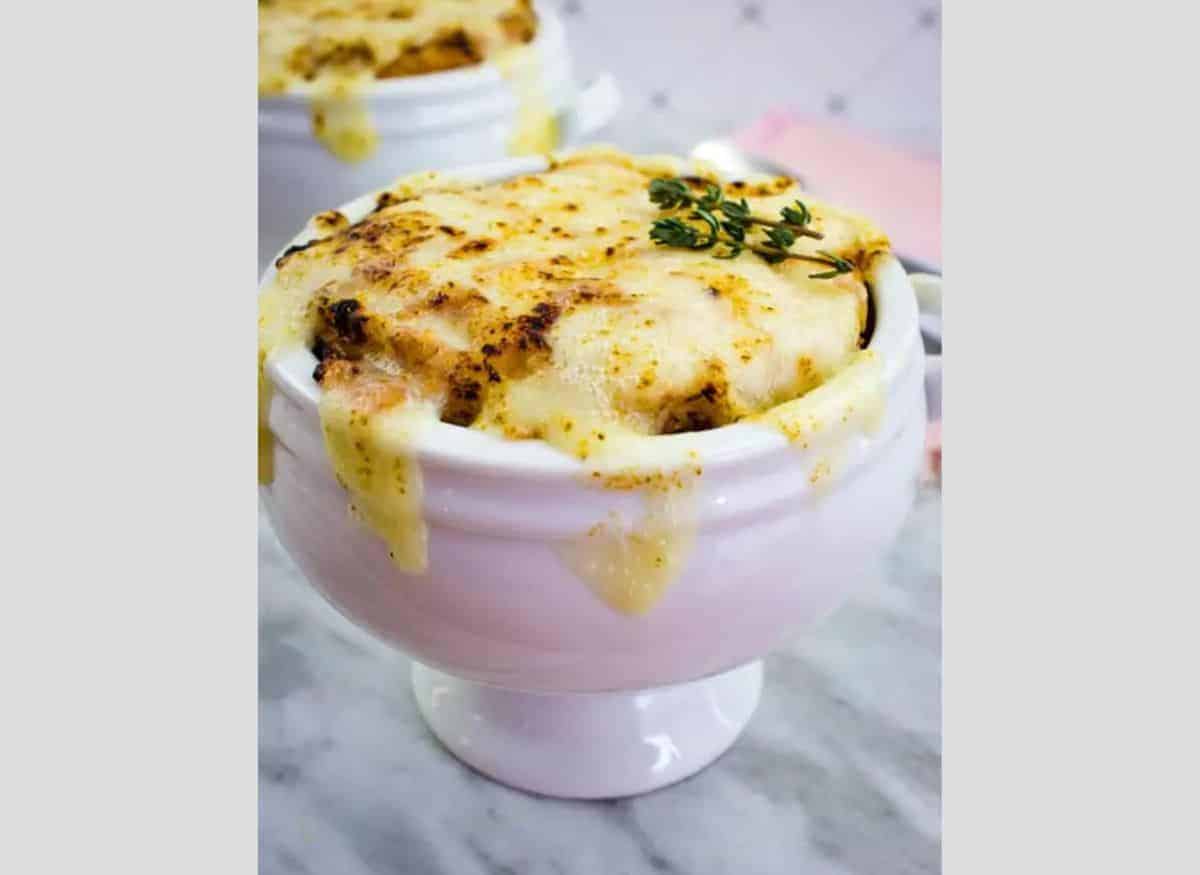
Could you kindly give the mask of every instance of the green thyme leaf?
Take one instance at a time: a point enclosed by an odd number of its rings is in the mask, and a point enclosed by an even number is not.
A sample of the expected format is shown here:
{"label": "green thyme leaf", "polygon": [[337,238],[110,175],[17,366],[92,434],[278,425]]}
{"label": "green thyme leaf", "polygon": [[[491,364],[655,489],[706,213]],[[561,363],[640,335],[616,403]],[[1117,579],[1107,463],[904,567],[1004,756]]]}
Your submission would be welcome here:
{"label": "green thyme leaf", "polygon": [[720,224],[722,228],[728,236],[739,243],[744,242],[746,233],[746,229],[743,224],[727,221],[725,221]]}
{"label": "green thyme leaf", "polygon": [[692,204],[693,200],[691,193],[686,183],[679,179],[657,178],[651,181],[649,188],[649,194],[651,201],[663,209],[671,209]]}
{"label": "green thyme leaf", "polygon": [[795,207],[790,206],[786,206],[781,209],[781,216],[785,222],[802,227],[807,226],[811,220],[812,216],[805,204],[799,200],[795,200]]}
{"label": "green thyme leaf", "polygon": [[698,245],[693,248],[706,248],[712,245],[718,240],[720,229],[719,222],[708,209],[703,208],[699,208],[688,216],[690,219],[703,221],[709,228],[709,235],[703,246]]}
{"label": "green thyme leaf", "polygon": [[676,247],[693,248],[698,236],[697,230],[692,226],[676,218],[657,219],[653,224],[650,233],[650,238],[659,245]]}
{"label": "green thyme leaf", "polygon": [[787,250],[795,243],[796,237],[792,231],[784,226],[776,226],[767,228],[765,233],[767,246],[782,250]]}

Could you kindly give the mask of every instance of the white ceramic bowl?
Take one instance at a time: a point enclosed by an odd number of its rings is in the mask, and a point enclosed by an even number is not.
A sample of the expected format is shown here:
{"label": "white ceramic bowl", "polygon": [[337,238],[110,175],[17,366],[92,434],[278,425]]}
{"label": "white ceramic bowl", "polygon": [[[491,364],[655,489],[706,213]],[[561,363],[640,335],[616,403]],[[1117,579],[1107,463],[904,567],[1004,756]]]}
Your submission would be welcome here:
{"label": "white ceramic bowl", "polygon": [[[421,170],[499,160],[508,156],[507,145],[517,117],[518,99],[510,81],[491,63],[474,67],[379,81],[364,96],[380,140],[374,155],[356,164],[341,160],[313,137],[309,96],[290,94],[260,98],[258,111],[259,247],[260,270],[312,214],[381,187],[400,176]],[[609,122],[619,107],[620,97],[613,77],[604,73],[582,90],[576,85],[563,25],[555,12],[539,3],[540,31],[531,46],[540,66],[539,78],[547,105],[558,120],[564,148],[582,142]]]}
{"label": "white ceramic bowl", "polygon": [[[671,783],[700,769],[730,745],[754,712],[761,685],[760,657],[783,639],[818,621],[868,576],[865,571],[896,535],[914,499],[924,440],[923,352],[914,292],[900,264],[890,259],[875,278],[876,325],[870,344],[885,364],[886,410],[876,431],[851,435],[841,463],[817,491],[809,481],[818,452],[797,449],[776,432],[744,424],[653,440],[685,443],[700,454],[697,537],[685,570],[648,614],[634,618],[612,610],[566,567],[556,550],[616,509],[630,519],[640,516],[640,495],[587,487],[583,464],[539,441],[514,442],[439,422],[417,444],[429,538],[429,569],[420,576],[405,576],[390,562],[386,545],[352,518],[324,451],[317,411],[320,388],[311,378],[316,358],[302,350],[267,365],[275,389],[268,420],[275,437],[274,480],[263,495],[277,534],[313,584],[345,615],[413,656],[417,702],[436,735],[461,759],[505,783],[551,795],[594,798],[633,794]],[[546,166],[535,158],[459,173],[484,180],[501,179]],[[341,208],[353,221],[374,206],[372,194]]]}

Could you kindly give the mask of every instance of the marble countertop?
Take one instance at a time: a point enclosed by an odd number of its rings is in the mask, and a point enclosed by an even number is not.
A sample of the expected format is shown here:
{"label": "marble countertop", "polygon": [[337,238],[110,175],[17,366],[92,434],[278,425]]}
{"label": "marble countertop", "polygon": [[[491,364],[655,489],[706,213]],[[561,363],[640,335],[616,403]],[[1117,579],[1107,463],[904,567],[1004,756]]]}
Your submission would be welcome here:
{"label": "marble countertop", "polygon": [[312,592],[280,546],[260,510],[260,872],[264,875],[398,875],[402,873],[472,875],[621,875],[627,873],[774,875],[854,873],[923,873],[940,871],[941,697],[941,493],[924,489],[894,550],[873,582],[814,631],[767,658],[763,701],[742,738],[715,764],[684,782],[639,798],[606,802],[570,802],[535,797],[492,783],[452,759],[426,729],[411,698],[408,659],[355,628]]}

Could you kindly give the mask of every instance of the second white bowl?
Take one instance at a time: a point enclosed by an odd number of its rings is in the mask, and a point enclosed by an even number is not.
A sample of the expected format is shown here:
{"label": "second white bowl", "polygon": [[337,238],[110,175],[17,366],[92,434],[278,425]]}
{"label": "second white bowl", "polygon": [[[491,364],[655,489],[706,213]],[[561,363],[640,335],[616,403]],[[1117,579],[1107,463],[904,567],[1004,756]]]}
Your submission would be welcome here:
{"label": "second white bowl", "polygon": [[[401,176],[421,170],[495,161],[508,157],[509,144],[518,116],[520,100],[512,83],[494,64],[376,82],[363,98],[379,139],[372,156],[353,164],[335,156],[312,135],[311,98],[301,93],[260,98],[258,115],[259,261],[261,271],[288,240],[315,213],[349,201],[365,191],[382,188]],[[620,106],[620,95],[612,75],[603,74],[581,89],[575,81],[563,24],[553,11],[539,4],[540,30],[532,45],[543,100],[556,119],[564,148],[584,141],[610,121]]]}

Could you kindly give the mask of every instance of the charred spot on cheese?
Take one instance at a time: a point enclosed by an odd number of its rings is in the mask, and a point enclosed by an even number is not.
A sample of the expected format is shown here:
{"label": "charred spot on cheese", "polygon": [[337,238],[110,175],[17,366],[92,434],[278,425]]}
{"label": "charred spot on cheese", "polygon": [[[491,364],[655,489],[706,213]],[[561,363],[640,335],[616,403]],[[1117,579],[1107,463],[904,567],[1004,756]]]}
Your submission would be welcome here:
{"label": "charred spot on cheese", "polygon": [[312,81],[321,71],[335,71],[342,75],[368,69],[375,63],[375,53],[369,44],[361,38],[340,42],[328,37],[318,37],[295,47],[287,57],[286,65],[288,69],[305,80]]}
{"label": "charred spot on cheese", "polygon": [[398,203],[401,203],[403,199],[389,191],[384,191],[379,194],[376,199],[375,206],[372,212],[378,212]]}
{"label": "charred spot on cheese", "polygon": [[516,335],[518,348],[522,350],[533,349],[547,350],[550,348],[546,335],[562,311],[557,305],[546,302],[536,304],[532,312],[520,315],[516,321]]}
{"label": "charred spot on cheese", "polygon": [[323,242],[323,238],[315,238],[303,243],[290,245],[276,260],[275,265],[276,269],[281,269],[290,257],[296,254],[304,251],[319,243]]}
{"label": "charred spot on cheese", "polygon": [[396,57],[376,70],[376,77],[382,79],[400,77],[447,70],[479,63],[484,57],[474,38],[460,26],[439,32],[426,42],[406,45]]}
{"label": "charred spot on cheese", "polygon": [[[496,245],[496,241],[486,238],[482,238],[468,241],[449,253],[447,257],[452,258],[469,258],[484,252]],[[452,233],[451,236],[458,236]]]}
{"label": "charred spot on cheese", "polygon": [[723,365],[719,362],[711,362],[706,372],[700,375],[695,385],[678,397],[667,399],[660,409],[658,423],[658,433],[671,434],[712,429],[736,421],[739,417],[731,402],[728,384]]}
{"label": "charred spot on cheese", "polygon": [[466,427],[472,425],[481,412],[485,397],[492,384],[500,382],[501,378],[493,365],[478,355],[470,353],[461,353],[449,376],[446,399],[441,412],[441,421],[451,424]]}
{"label": "charred spot on cheese", "polygon": [[[591,149],[556,159],[553,169],[487,185],[424,173],[399,182],[375,198],[375,210],[306,247],[304,258],[282,258],[277,280],[293,303],[292,323],[307,327],[321,383],[397,385],[397,396],[427,402],[441,421],[516,438],[540,437],[582,457],[625,436],[670,434],[720,428],[793,400],[831,380],[869,342],[876,317],[868,281],[875,258],[888,250],[886,237],[864,219],[804,197],[825,238],[796,241],[796,251],[826,250],[853,261],[861,270],[832,279],[811,279],[812,265],[794,261],[770,265],[748,251],[731,260],[714,259],[709,252],[657,248],[646,233],[659,212],[646,195],[647,184],[657,176],[679,174],[668,159],[636,159],[613,150]],[[737,188],[756,214],[773,215],[797,197],[791,180],[745,179]],[[696,174],[690,184],[709,185],[710,177]]]}
{"label": "charred spot on cheese", "polygon": [[340,212],[336,210],[328,210],[313,217],[313,224],[319,230],[325,233],[330,233],[346,227],[349,223],[348,219]]}
{"label": "charred spot on cheese", "polygon": [[364,325],[368,317],[361,312],[361,303],[355,299],[344,299],[333,304],[329,311],[331,315],[330,320],[339,337],[352,344],[361,344],[366,342],[366,336]]}

